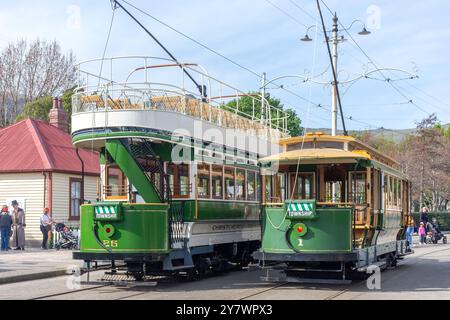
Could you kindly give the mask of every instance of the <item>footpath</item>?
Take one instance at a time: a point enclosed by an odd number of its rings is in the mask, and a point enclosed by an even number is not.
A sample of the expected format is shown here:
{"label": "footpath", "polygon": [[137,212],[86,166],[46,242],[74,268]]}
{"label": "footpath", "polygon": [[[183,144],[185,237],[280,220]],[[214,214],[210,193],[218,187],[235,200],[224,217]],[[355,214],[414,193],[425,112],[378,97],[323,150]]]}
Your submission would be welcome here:
{"label": "footpath", "polygon": [[3,284],[27,281],[42,279],[61,276],[71,273],[71,270],[77,267],[82,267],[84,261],[72,260],[72,251],[63,251],[35,249],[31,249],[24,251],[9,251],[5,253],[0,253],[0,285]]}

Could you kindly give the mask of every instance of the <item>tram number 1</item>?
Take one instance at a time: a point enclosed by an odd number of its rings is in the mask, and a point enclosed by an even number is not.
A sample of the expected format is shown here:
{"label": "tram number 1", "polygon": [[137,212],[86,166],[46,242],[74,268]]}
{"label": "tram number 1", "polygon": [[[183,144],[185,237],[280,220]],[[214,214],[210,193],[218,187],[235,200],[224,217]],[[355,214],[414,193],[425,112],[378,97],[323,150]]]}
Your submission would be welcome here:
{"label": "tram number 1", "polygon": [[103,243],[104,246],[110,248],[117,248],[118,246],[118,241],[116,240],[104,240]]}

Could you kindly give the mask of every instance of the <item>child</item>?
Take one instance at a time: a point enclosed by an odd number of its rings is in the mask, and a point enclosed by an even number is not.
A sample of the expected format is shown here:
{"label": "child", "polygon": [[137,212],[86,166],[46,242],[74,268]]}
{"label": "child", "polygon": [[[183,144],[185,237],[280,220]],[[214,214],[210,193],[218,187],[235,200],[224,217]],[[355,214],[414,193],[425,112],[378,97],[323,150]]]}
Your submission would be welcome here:
{"label": "child", "polygon": [[420,238],[420,245],[425,245],[426,243],[426,230],[423,222],[421,222],[420,225],[418,232],[418,234]]}

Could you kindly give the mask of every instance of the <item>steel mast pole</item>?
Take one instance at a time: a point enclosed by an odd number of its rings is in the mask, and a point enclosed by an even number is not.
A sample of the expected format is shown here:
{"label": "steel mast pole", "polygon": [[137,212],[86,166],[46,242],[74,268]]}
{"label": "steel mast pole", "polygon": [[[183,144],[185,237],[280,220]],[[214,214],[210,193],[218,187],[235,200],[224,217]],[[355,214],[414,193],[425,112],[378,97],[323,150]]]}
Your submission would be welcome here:
{"label": "steel mast pole", "polygon": [[265,72],[262,75],[261,99],[261,122],[262,124],[266,124],[266,103],[265,99],[266,95],[267,75]]}
{"label": "steel mast pole", "polygon": [[[336,75],[338,75],[338,42],[339,44],[338,35],[338,19],[336,13],[333,18],[333,22],[332,37],[331,41],[332,43],[332,52],[333,68]],[[337,90],[338,82],[333,80],[332,91],[332,136],[337,136],[337,127],[338,105],[338,95]]]}

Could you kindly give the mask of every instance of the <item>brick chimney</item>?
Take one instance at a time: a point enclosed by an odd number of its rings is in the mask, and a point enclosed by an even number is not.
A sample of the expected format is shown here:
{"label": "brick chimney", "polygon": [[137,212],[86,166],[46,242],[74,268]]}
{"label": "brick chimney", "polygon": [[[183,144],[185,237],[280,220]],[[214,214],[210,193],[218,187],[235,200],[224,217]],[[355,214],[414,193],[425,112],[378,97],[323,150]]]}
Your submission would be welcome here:
{"label": "brick chimney", "polygon": [[54,98],[53,101],[53,108],[50,110],[49,115],[49,123],[54,126],[65,132],[68,132],[68,119],[67,114],[63,108],[62,107],[62,101],[58,98]]}

